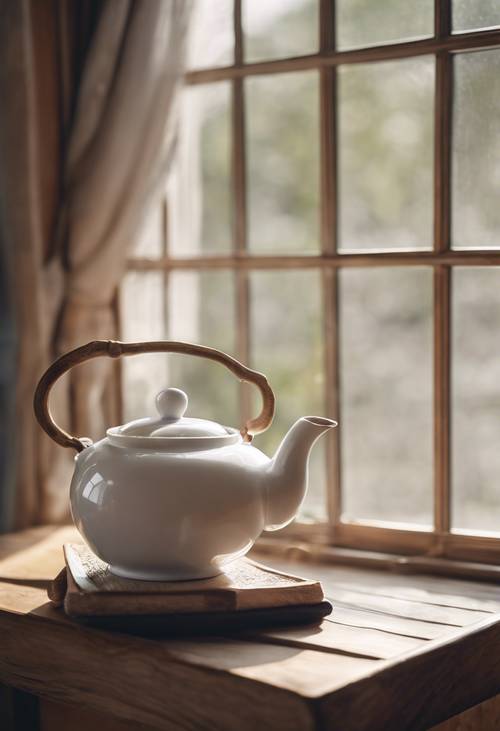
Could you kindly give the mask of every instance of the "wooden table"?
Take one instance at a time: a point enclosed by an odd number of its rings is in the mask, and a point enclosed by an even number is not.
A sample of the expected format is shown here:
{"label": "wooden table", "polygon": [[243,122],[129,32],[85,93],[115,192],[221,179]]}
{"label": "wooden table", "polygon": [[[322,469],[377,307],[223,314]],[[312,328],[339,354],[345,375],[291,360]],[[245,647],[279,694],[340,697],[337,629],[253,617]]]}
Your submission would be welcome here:
{"label": "wooden table", "polygon": [[[444,578],[398,574],[321,564],[299,563],[264,557],[263,562],[322,581],[325,593],[334,604],[334,613],[318,627],[268,631],[226,638],[151,640],[83,628],[47,603],[46,586],[62,566],[62,542],[78,540],[73,529],[43,527],[0,538],[0,682],[43,698],[40,708],[45,709],[43,730],[57,727],[46,719],[55,718],[59,707],[69,720],[72,706],[82,709],[72,716],[81,720],[71,727],[81,729],[86,714],[104,713],[110,723],[89,722],[85,728],[131,728],[113,717],[157,729],[217,729],[230,731],[331,729],[342,731],[426,729],[500,692],[500,590],[496,585]],[[474,724],[459,728],[482,729]]]}

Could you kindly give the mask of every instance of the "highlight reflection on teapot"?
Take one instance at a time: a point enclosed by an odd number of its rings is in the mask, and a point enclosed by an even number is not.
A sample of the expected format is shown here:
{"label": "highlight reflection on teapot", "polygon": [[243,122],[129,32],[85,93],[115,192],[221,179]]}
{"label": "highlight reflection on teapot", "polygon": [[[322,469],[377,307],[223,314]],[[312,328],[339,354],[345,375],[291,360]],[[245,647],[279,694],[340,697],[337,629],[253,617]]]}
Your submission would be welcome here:
{"label": "highlight reflection on teapot", "polygon": [[[253,435],[260,433],[270,425],[274,412],[274,395],[264,375],[248,368],[230,356],[212,348],[179,342],[122,343],[114,341],[95,341],[61,356],[43,375],[36,390],[34,403],[37,419],[46,432],[61,446],[75,448],[77,452],[70,494],[72,515],[77,528],[94,553],[107,563],[114,574],[128,578],[152,580],[183,580],[205,578],[219,574],[225,565],[246,553],[263,530],[276,530],[288,524],[296,515],[307,489],[307,465],[310,451],[317,438],[337,424],[328,418],[303,416],[291,427],[272,459],[250,444]],[[263,405],[260,415],[248,421],[242,431],[207,420],[185,417],[189,399],[184,392],[174,387],[161,391],[156,398],[158,416],[139,419],[107,430],[107,436],[96,443],[69,435],[54,423],[48,405],[48,396],[55,381],[73,366],[95,357],[132,355],[145,352],[177,352],[210,359],[223,364],[241,380],[254,383],[262,393]]]}

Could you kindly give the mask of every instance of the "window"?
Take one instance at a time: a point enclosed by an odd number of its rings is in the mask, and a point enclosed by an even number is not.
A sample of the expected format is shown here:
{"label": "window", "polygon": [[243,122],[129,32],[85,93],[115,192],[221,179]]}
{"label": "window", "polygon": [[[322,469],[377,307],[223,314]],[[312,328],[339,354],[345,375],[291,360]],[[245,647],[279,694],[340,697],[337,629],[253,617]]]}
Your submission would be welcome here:
{"label": "window", "polygon": [[[372,3],[367,0],[241,0],[197,1],[190,66],[183,98],[178,160],[164,200],[153,210],[129,264],[122,317],[124,339],[164,338],[191,340],[221,348],[268,375],[277,395],[277,416],[271,429],[254,442],[270,454],[294,419],[309,412],[337,417],[341,427],[314,448],[309,494],[291,534],[344,546],[492,561],[500,556],[500,208],[500,112],[500,10],[495,0],[471,3],[464,0]],[[143,414],[159,383],[167,382],[187,389],[193,414],[238,424],[255,408],[252,391],[237,385],[217,365],[174,357],[151,356],[149,362],[125,361],[123,385],[126,416]]]}

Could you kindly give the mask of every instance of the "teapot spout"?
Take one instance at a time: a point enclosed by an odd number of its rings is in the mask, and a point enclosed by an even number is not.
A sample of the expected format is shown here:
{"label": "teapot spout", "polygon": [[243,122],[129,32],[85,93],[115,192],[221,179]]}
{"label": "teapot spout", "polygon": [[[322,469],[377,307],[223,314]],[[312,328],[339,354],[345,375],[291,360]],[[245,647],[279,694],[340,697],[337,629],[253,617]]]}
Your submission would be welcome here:
{"label": "teapot spout", "polygon": [[308,478],[308,464],[311,448],[320,436],[328,430],[337,426],[337,422],[323,417],[307,416],[297,420],[285,436],[269,466],[267,476],[266,530],[276,530],[285,526],[293,520],[306,494]]}

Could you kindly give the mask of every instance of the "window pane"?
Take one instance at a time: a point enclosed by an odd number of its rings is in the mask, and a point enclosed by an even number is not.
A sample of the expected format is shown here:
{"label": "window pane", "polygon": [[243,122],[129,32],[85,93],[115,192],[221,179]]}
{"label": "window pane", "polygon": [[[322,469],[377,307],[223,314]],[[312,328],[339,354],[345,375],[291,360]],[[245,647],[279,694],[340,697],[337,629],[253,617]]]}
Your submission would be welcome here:
{"label": "window pane", "polygon": [[[126,275],[122,283],[120,300],[121,306],[122,340],[127,341],[161,340],[165,338],[163,273],[158,272],[137,273],[133,272]],[[145,354],[121,359],[123,407],[125,421],[155,414],[155,396],[166,384],[166,356],[154,354]]]}
{"label": "window pane", "polygon": [[373,2],[373,0],[336,0],[337,24],[337,42],[339,49],[376,45],[390,42],[394,42],[432,35],[434,30],[434,5],[433,0],[383,0],[383,2]]}
{"label": "window pane", "polygon": [[493,27],[500,25],[500,5],[498,0],[453,0],[453,24],[454,30],[468,30]]}
{"label": "window pane", "polygon": [[187,62],[190,69],[233,65],[234,59],[233,0],[197,0],[193,4],[189,30]]}
{"label": "window pane", "polygon": [[425,268],[397,268],[344,269],[340,273],[340,343],[342,480],[344,503],[344,519],[372,519],[429,525],[432,521],[433,485],[432,325],[432,271]]}
{"label": "window pane", "polygon": [[430,248],[432,240],[433,148],[433,108],[434,60],[430,56],[407,60],[355,65],[341,68],[339,75],[339,173],[340,195],[340,244],[342,250],[412,248]]}
{"label": "window pane", "polygon": [[179,138],[174,171],[169,186],[169,251],[175,256],[185,257],[190,255],[228,252],[232,246],[231,179],[231,87],[229,82],[219,82],[206,85],[186,88],[183,94]]}
{"label": "window pane", "polygon": [[[324,415],[323,398],[323,363],[321,302],[319,273],[314,271],[265,272],[258,271],[250,273],[251,297],[251,329],[252,367],[266,374],[277,398],[275,419],[269,430],[255,439],[255,444],[270,456],[274,453],[285,433],[300,416],[311,414]],[[327,436],[314,446],[310,461],[309,490],[301,511],[301,518],[323,520],[326,514],[325,481],[325,447]]]}
{"label": "window pane", "polygon": [[318,0],[243,0],[243,19],[245,62],[253,62],[263,60],[316,53],[318,49]]}
{"label": "window pane", "polygon": [[318,115],[318,77],[316,72],[301,72],[250,78],[246,83],[249,220],[249,247],[253,253],[316,253],[318,249],[319,124]]}
{"label": "window pane", "polygon": [[500,391],[499,380],[500,346],[499,330],[500,316],[500,268],[490,268],[456,268],[453,273],[453,304],[452,349],[453,359],[452,461],[452,521],[455,528],[500,531]]}
{"label": "window pane", "polygon": [[478,247],[483,248],[500,248],[500,148],[499,144],[500,126],[500,51],[487,51],[454,56],[453,157],[452,164],[452,235],[454,248]]}
{"label": "window pane", "polygon": [[[206,272],[180,271],[171,273],[169,277],[168,298],[168,337],[173,340],[181,340],[214,347],[234,355],[235,344],[234,299],[233,273],[226,271]],[[232,374],[219,364],[202,359],[183,355],[172,355],[168,357],[169,373],[169,384],[187,391],[189,398],[188,415],[200,418],[212,419],[230,426],[240,427],[238,411],[238,382]]]}
{"label": "window pane", "polygon": [[140,229],[132,252],[132,256],[140,258],[144,257],[147,258],[158,259],[162,257],[164,248],[163,219],[162,202],[156,202],[150,208],[144,220]]}

